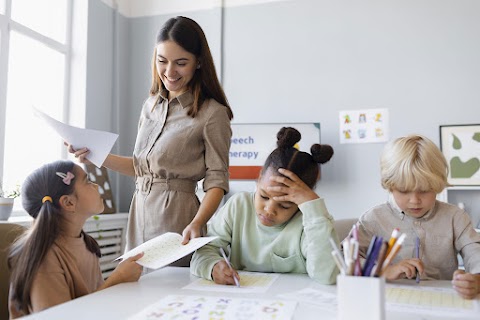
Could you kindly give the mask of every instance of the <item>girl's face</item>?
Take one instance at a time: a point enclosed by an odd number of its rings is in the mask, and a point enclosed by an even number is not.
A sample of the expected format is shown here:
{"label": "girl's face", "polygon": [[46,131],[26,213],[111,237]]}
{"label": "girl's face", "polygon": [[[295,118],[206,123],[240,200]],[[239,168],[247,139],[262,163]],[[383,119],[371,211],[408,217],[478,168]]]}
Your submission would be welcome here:
{"label": "girl's face", "polygon": [[104,203],[102,198],[98,190],[98,185],[90,181],[85,171],[79,166],[75,164],[74,171],[75,178],[72,180],[75,184],[74,189],[74,194],[77,198],[75,211],[81,213],[85,213],[89,215],[97,214],[103,212],[104,208]]}
{"label": "girl's face", "polygon": [[255,195],[255,206],[257,217],[262,224],[266,226],[273,226],[280,225],[290,220],[298,210],[298,206],[291,202],[276,202],[272,197],[282,195],[282,193],[274,192],[266,189],[270,186],[275,186],[280,185],[276,182],[270,181],[270,177],[272,174],[272,170],[268,169],[259,179],[257,183],[257,189]]}
{"label": "girl's face", "polygon": [[432,191],[408,191],[393,189],[392,194],[397,204],[402,211],[409,216],[416,218],[420,218],[424,216],[428,211],[432,209],[435,204],[436,198],[436,193]]}
{"label": "girl's face", "polygon": [[188,86],[195,73],[198,64],[196,56],[185,50],[183,48],[173,41],[168,40],[158,44],[156,47],[156,68],[161,81],[169,92],[169,100],[173,99],[188,90]]}

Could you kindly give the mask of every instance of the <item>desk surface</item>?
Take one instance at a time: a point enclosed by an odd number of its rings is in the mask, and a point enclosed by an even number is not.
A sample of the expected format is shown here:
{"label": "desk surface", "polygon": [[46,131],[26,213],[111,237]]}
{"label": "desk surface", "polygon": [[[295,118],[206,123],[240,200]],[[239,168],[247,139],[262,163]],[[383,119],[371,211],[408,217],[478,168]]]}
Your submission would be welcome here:
{"label": "desk surface", "polygon": [[[51,308],[24,318],[33,319],[47,319],[51,320],[60,319],[78,320],[93,319],[125,319],[135,314],[164,297],[171,294],[217,296],[227,296],[253,299],[258,298],[271,299],[280,294],[297,291],[306,288],[310,288],[336,294],[336,286],[328,286],[319,284],[310,279],[307,275],[293,274],[282,274],[272,285],[266,293],[244,293],[235,294],[215,292],[202,292],[194,290],[181,289],[198,278],[190,275],[189,268],[167,267],[141,277],[138,282],[121,284],[74,300]],[[336,314],[311,304],[300,302],[295,310],[294,319],[300,320],[317,319],[320,313],[323,319],[336,319]],[[386,308],[387,320],[408,319],[417,320],[458,319],[458,317],[447,317],[423,315],[393,311]],[[422,281],[420,285],[424,286],[445,287],[450,287],[450,281]]]}

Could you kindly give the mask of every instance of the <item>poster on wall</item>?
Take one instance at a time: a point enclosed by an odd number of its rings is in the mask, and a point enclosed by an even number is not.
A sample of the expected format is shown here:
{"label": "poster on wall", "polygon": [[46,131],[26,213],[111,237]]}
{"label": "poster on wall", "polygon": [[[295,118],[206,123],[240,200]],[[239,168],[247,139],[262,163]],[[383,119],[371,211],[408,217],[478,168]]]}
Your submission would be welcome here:
{"label": "poster on wall", "polygon": [[452,185],[469,185],[480,186],[480,124],[473,124],[471,125],[444,125],[440,126],[440,141],[441,149],[447,161],[449,170],[448,183]]}
{"label": "poster on wall", "polygon": [[231,145],[229,154],[230,168],[229,166],[230,179],[253,180],[257,179],[260,171],[268,155],[276,148],[277,136],[278,131],[283,127],[292,127],[298,130],[301,134],[301,139],[295,147],[302,151],[310,152],[310,147],[316,143],[320,143],[320,123],[272,123],[270,124],[232,124],[232,132]]}
{"label": "poster on wall", "polygon": [[339,111],[340,144],[357,143],[375,143],[388,141],[389,131],[388,133],[389,124],[388,109],[382,108],[384,109],[367,109],[359,110]]}

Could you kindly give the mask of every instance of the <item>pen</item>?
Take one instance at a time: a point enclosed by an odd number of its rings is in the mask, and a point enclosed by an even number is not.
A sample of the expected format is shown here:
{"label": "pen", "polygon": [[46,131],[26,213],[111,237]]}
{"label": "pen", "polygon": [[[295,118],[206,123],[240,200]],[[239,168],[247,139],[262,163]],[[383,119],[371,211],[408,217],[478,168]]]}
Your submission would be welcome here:
{"label": "pen", "polygon": [[366,259],[363,266],[362,273],[363,276],[367,276],[365,272],[367,267],[370,262],[372,250],[377,239],[377,236],[374,235],[371,240],[366,254]]}
{"label": "pen", "polygon": [[346,270],[347,268],[344,260],[340,253],[334,250],[331,253],[334,261],[336,264],[341,273],[341,274],[345,275],[346,274]]}
{"label": "pen", "polygon": [[383,264],[384,261],[386,257],[386,253],[387,251],[388,245],[387,241],[383,241],[380,251],[377,258],[377,262],[375,266],[372,270],[373,276],[378,277],[380,276],[381,271]]}
{"label": "pen", "polygon": [[[233,271],[233,269],[225,253],[225,252],[222,247],[220,247],[220,251],[223,257],[229,268]],[[233,275],[234,280],[237,287],[240,287],[240,285],[239,281],[235,275]]]}
{"label": "pen", "polygon": [[382,237],[377,237],[374,244],[369,256],[368,256],[366,261],[365,264],[363,272],[363,276],[368,276],[366,277],[372,276],[372,271],[380,251],[382,247],[384,242]]}
{"label": "pen", "polygon": [[335,241],[331,236],[329,239],[332,246],[333,250],[331,253],[335,262],[337,265],[342,274],[346,274],[347,270],[347,267],[344,259]]}
{"label": "pen", "polygon": [[[419,259],[420,257],[420,239],[417,235],[415,243],[415,258]],[[420,283],[420,274],[417,268],[416,278],[416,282],[417,284]]]}
{"label": "pen", "polygon": [[405,238],[406,238],[406,234],[404,233],[402,234],[401,234],[397,241],[395,243],[393,247],[390,252],[385,259],[381,270],[381,273],[383,273],[388,266],[395,257],[398,252],[400,249]]}

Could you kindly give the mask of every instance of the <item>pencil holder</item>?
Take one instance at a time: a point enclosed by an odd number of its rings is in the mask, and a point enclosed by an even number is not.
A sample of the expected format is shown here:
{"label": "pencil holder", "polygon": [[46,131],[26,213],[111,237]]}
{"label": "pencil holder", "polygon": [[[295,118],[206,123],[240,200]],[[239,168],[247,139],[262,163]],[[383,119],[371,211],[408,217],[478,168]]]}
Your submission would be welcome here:
{"label": "pencil holder", "polygon": [[378,278],[374,277],[352,276],[338,275],[337,280],[338,317],[338,320],[365,319],[374,320],[385,320],[385,279],[382,277]]}

